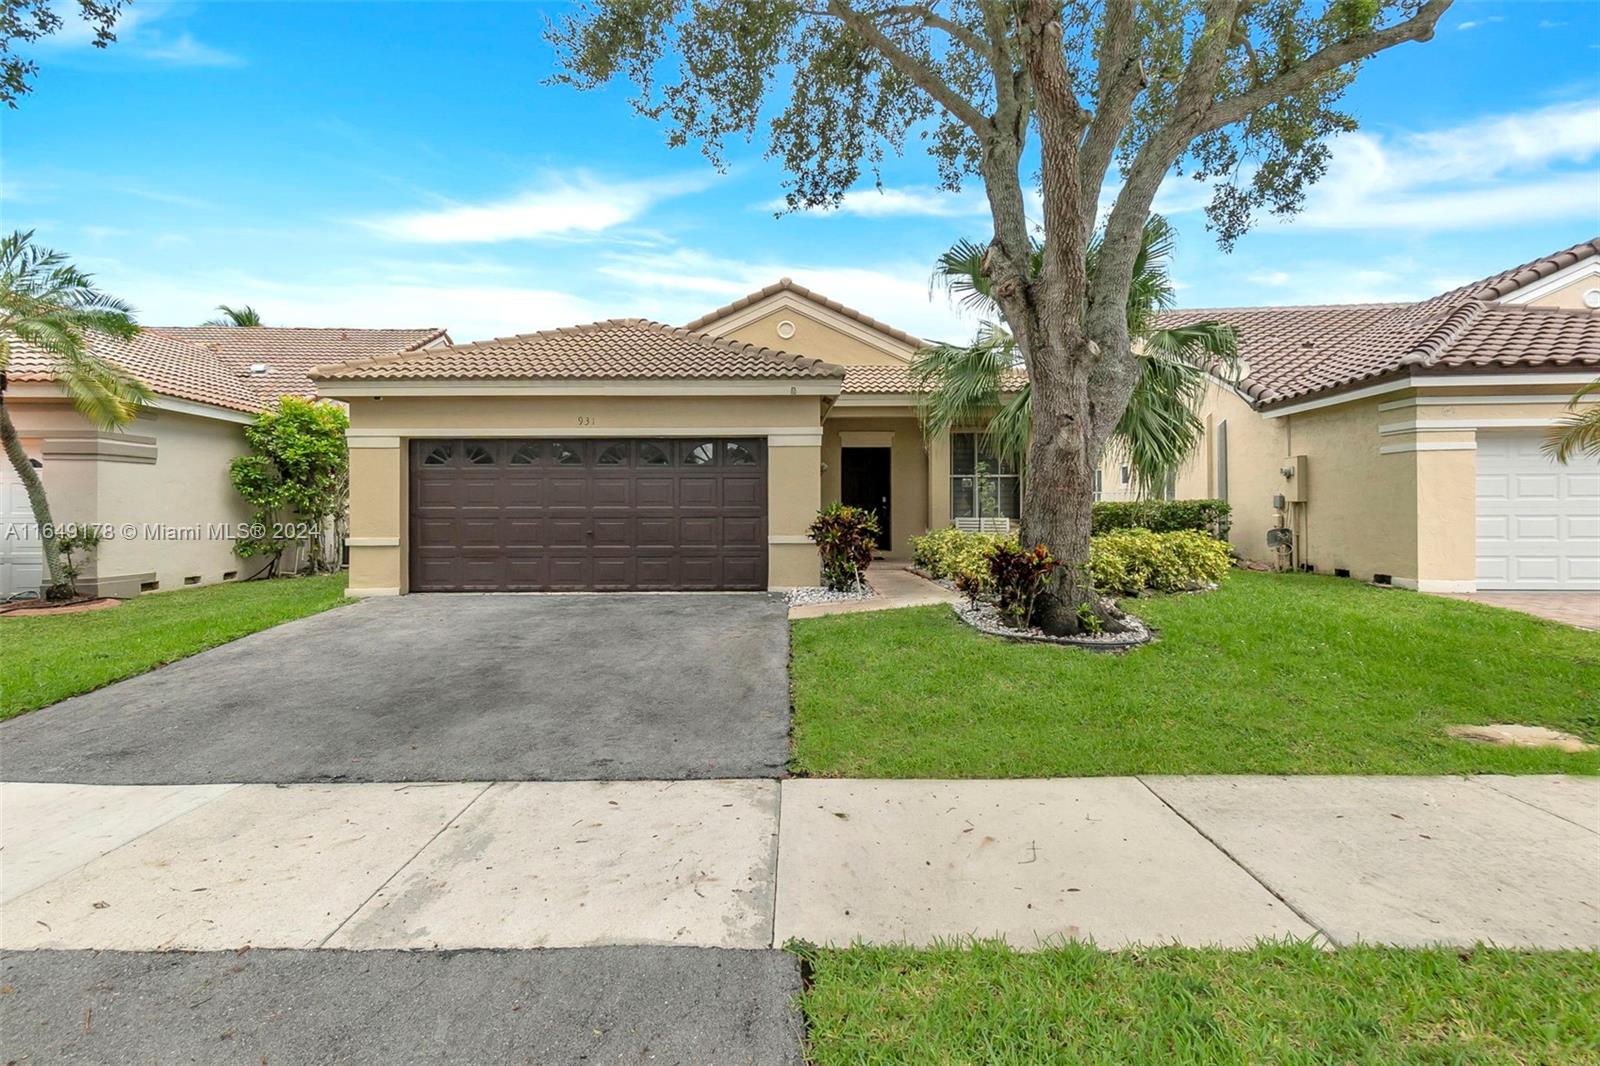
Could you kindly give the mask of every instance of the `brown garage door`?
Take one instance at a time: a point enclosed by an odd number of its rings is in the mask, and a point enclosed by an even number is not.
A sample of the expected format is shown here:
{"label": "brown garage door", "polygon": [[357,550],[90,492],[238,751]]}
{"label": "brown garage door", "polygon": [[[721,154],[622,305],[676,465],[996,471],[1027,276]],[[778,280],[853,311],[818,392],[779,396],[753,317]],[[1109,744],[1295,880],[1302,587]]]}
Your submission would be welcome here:
{"label": "brown garage door", "polygon": [[413,591],[618,590],[760,590],[767,584],[765,441],[757,439],[701,439],[412,440],[411,444],[410,580]]}

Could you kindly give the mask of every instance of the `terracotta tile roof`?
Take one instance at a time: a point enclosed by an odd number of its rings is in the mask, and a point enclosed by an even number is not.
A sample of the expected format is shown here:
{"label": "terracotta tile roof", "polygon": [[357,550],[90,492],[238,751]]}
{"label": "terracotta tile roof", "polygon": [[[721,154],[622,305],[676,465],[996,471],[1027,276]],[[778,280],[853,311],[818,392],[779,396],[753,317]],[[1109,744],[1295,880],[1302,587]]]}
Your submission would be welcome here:
{"label": "terracotta tile roof", "polygon": [[842,378],[843,369],[822,361],[640,319],[614,319],[588,324],[318,368],[310,375],[317,380],[419,379],[507,379],[514,378],[611,379]]}
{"label": "terracotta tile roof", "polygon": [[[261,396],[238,368],[203,349],[167,338],[151,330],[144,330],[127,342],[104,334],[90,333],[90,349],[144,382],[154,393],[252,414],[263,407]],[[53,357],[24,343],[13,341],[7,376],[14,381],[55,381]]]}
{"label": "terracotta tile roof", "polygon": [[792,292],[893,338],[917,348],[925,347],[927,340],[894,327],[814,291],[785,276],[776,282],[701,316],[686,324],[688,330],[700,330],[722,318],[784,291]]}
{"label": "terracotta tile roof", "polygon": [[265,365],[265,373],[250,373],[251,385],[269,402],[282,395],[315,396],[316,387],[306,374],[313,368],[333,363],[372,358],[420,348],[441,340],[448,343],[448,333],[442,328],[385,329],[199,326],[195,327],[150,327],[146,331],[209,349],[239,369],[248,372],[253,364]]}
{"label": "terracotta tile roof", "polygon": [[1584,259],[1600,254],[1600,237],[1597,237],[1464,286],[1435,298],[1439,300],[1450,300],[1465,298],[1489,301],[1498,300],[1520,288],[1549,276]]}
{"label": "terracotta tile roof", "polygon": [[1237,327],[1246,371],[1238,387],[1258,406],[1267,406],[1400,373],[1444,373],[1467,368],[1537,368],[1600,365],[1600,312],[1500,303],[1504,296],[1600,252],[1600,237],[1417,303],[1235,308],[1183,309],[1161,314],[1162,325],[1178,326],[1212,319]]}
{"label": "terracotta tile roof", "polygon": [[[846,367],[844,384],[841,389],[841,394],[911,394],[923,391],[911,367],[887,365],[854,365]],[[1027,382],[1026,372],[1020,369],[1006,375],[1003,387],[1007,392],[1018,389]]]}

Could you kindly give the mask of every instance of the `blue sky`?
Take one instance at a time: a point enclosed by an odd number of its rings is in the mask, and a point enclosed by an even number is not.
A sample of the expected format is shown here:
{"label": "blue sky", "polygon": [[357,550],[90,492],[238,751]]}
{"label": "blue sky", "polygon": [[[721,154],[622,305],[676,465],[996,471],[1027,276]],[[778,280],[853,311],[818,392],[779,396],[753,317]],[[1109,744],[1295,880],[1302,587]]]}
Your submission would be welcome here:
{"label": "blue sky", "polygon": [[[155,325],[201,322],[216,303],[254,304],[273,325],[447,325],[458,341],[620,315],[683,321],[785,274],[907,330],[949,338],[971,331],[926,285],[930,263],[955,237],[987,235],[979,198],[935,193],[931,163],[916,153],[886,167],[883,193],[863,188],[840,212],[773,218],[783,176],[758,144],[734,150],[730,173],[719,176],[694,149],[667,149],[663,130],[628,110],[626,85],[588,94],[543,84],[553,58],[540,33],[551,7],[508,3],[160,4],[138,0],[110,50],[91,49],[79,28],[35,50],[41,66],[35,93],[0,118],[0,208],[4,228],[37,228],[41,241],[67,251]],[[1460,2],[1430,44],[1402,46],[1373,60],[1348,99],[1363,129],[1337,143],[1332,170],[1294,222],[1264,224],[1224,255],[1203,227],[1203,188],[1172,181],[1160,199],[1181,234],[1175,273],[1184,305],[1209,306],[1418,298],[1600,233],[1600,3]]]}

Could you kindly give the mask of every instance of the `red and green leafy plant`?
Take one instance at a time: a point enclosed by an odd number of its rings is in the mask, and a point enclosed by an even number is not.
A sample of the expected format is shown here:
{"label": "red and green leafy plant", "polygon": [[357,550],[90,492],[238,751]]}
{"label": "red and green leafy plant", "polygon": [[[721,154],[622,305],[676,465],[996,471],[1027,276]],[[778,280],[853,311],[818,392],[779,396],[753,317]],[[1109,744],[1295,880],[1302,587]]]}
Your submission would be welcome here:
{"label": "red and green leafy plant", "polygon": [[994,546],[989,552],[989,568],[996,608],[1005,624],[1017,629],[1027,629],[1032,619],[1036,602],[1048,579],[1059,563],[1042,543],[1029,550],[1003,543]]}
{"label": "red and green leafy plant", "polygon": [[822,580],[825,587],[839,591],[853,591],[861,586],[880,532],[878,520],[872,511],[836,503],[821,510],[807,531],[808,535],[817,545],[821,558]]}

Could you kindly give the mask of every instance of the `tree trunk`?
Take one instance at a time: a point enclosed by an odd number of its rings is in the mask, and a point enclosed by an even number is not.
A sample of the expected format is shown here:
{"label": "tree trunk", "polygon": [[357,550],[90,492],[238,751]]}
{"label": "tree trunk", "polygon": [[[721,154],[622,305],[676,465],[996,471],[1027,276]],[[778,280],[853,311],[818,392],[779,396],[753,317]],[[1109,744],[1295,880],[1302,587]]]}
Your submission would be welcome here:
{"label": "tree trunk", "polygon": [[1042,542],[1060,562],[1035,606],[1034,623],[1053,634],[1073,634],[1081,630],[1080,608],[1088,608],[1108,630],[1118,629],[1116,618],[1096,592],[1088,568],[1094,474],[1103,441],[1096,440],[1089,382],[1095,349],[1080,330],[1056,331],[1043,326],[1033,335],[1048,338],[1053,351],[1028,353],[1032,386],[1032,424],[1023,501],[1022,532],[1024,547]]}
{"label": "tree trunk", "polygon": [[7,457],[25,487],[39,534],[44,561],[49,578],[49,586],[42,590],[46,599],[63,598],[68,588],[48,501],[42,481],[23,448],[6,406],[0,398],[0,439]]}

